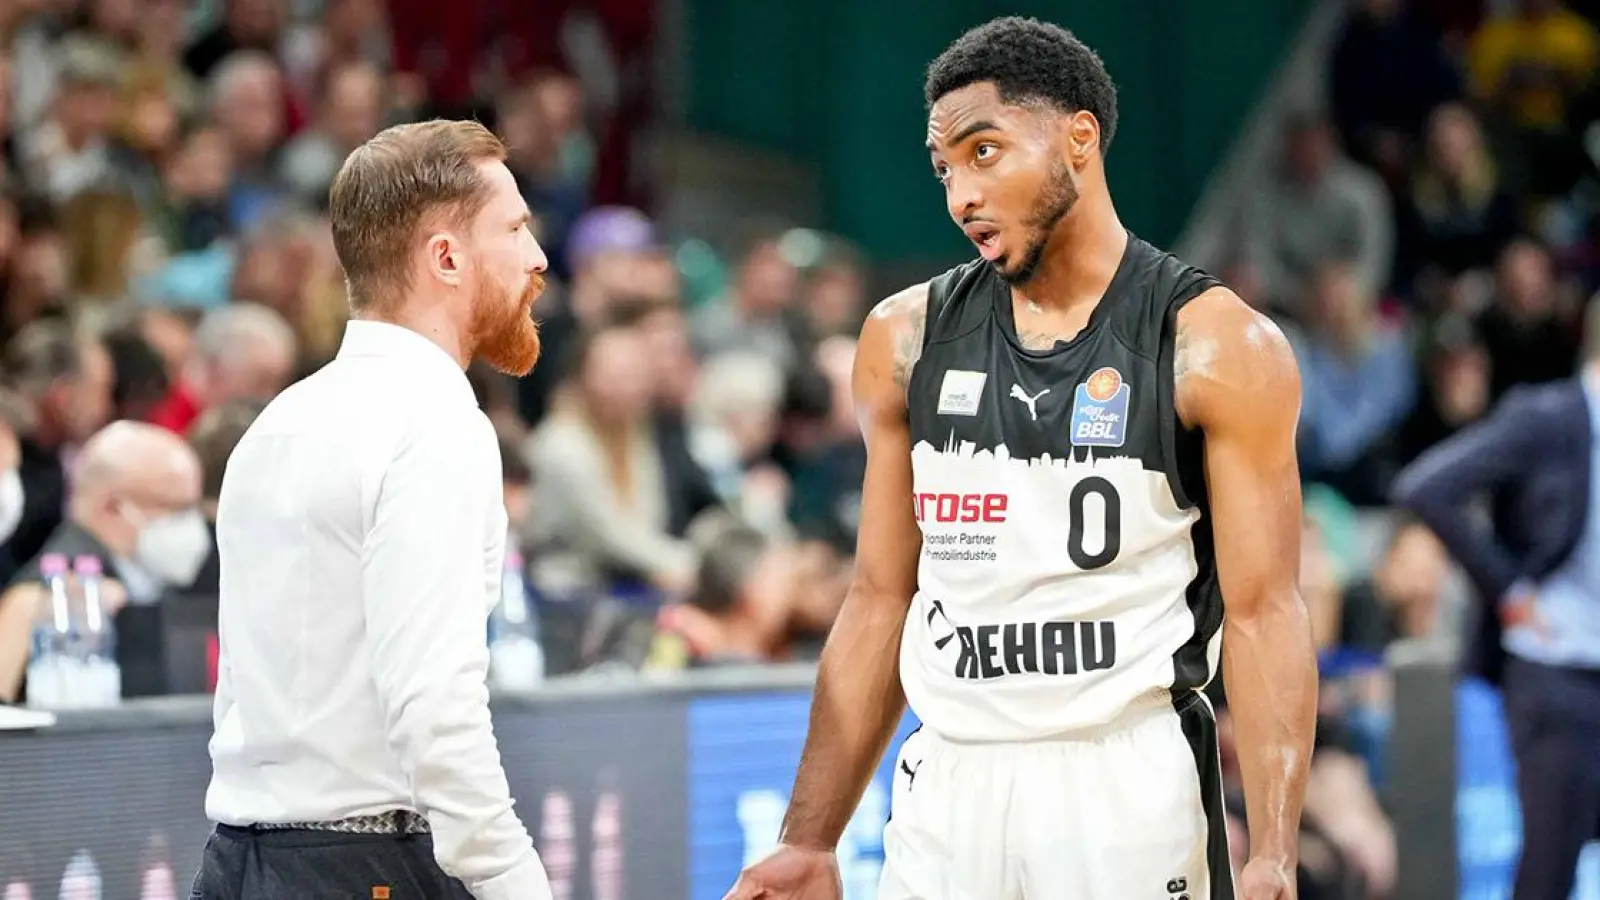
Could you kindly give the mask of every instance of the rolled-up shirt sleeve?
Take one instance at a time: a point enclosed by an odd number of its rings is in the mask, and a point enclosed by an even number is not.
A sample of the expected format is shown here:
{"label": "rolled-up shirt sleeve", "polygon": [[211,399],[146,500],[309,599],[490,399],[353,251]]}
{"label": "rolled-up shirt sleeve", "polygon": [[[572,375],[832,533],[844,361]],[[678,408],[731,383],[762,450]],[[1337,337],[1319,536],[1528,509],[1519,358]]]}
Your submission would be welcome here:
{"label": "rolled-up shirt sleeve", "polygon": [[547,878],[527,832],[515,812],[491,724],[487,685],[486,616],[491,602],[485,571],[486,535],[502,501],[498,452],[491,425],[474,409],[456,421],[435,421],[413,427],[403,436],[378,485],[373,517],[362,547],[362,582],[368,649],[391,745],[409,779],[416,804],[431,825],[437,861],[445,872],[462,880],[478,900],[544,900],[551,896]]}

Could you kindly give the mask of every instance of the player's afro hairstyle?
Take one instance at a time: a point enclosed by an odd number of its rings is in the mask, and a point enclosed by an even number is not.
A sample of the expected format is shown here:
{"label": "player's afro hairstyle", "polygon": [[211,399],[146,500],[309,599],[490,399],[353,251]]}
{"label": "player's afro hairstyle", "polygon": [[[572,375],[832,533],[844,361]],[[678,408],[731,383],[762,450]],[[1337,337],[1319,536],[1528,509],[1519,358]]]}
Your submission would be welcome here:
{"label": "player's afro hairstyle", "polygon": [[925,99],[929,107],[950,92],[981,82],[992,82],[1005,103],[1045,102],[1063,112],[1086,111],[1094,115],[1101,127],[1101,153],[1110,146],[1117,126],[1116,88],[1098,55],[1068,30],[1035,19],[1012,16],[995,19],[963,34],[930,64],[925,81]]}

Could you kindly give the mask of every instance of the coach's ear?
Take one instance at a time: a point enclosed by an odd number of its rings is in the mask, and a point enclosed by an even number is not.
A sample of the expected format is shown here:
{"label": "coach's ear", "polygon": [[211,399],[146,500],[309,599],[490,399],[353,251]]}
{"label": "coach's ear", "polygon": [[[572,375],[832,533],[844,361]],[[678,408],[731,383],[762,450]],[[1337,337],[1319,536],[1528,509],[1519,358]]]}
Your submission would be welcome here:
{"label": "coach's ear", "polygon": [[426,256],[430,274],[439,281],[453,287],[461,284],[464,259],[460,249],[460,243],[454,235],[448,232],[439,232],[429,236],[426,246]]}

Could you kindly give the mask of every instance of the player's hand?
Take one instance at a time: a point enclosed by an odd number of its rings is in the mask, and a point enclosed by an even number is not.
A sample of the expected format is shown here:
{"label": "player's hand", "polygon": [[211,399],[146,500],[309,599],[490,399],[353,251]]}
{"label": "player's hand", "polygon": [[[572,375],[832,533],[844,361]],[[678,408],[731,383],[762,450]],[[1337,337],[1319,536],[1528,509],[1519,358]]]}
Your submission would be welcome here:
{"label": "player's hand", "polygon": [[829,851],[803,848],[781,844],[774,852],[744,870],[731,890],[725,895],[724,900],[842,900],[842,884],[835,854]]}
{"label": "player's hand", "polygon": [[1240,874],[1237,895],[1240,900],[1296,900],[1297,889],[1294,869],[1279,861],[1262,857],[1250,859]]}

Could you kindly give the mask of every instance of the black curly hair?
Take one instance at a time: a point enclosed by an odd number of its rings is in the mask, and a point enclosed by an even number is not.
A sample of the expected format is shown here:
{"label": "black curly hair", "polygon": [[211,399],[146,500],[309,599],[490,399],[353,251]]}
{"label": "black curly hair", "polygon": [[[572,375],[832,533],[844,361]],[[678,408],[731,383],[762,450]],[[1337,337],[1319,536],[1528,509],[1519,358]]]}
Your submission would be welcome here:
{"label": "black curly hair", "polygon": [[925,81],[925,101],[930,108],[943,96],[975,83],[993,82],[1003,103],[1043,102],[1063,112],[1089,111],[1100,124],[1102,154],[1110,146],[1117,126],[1117,89],[1098,55],[1068,30],[1030,18],[1011,16],[992,20],[963,34],[930,64]]}

